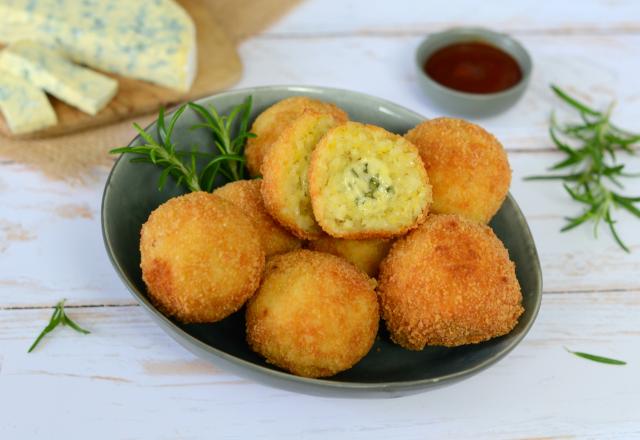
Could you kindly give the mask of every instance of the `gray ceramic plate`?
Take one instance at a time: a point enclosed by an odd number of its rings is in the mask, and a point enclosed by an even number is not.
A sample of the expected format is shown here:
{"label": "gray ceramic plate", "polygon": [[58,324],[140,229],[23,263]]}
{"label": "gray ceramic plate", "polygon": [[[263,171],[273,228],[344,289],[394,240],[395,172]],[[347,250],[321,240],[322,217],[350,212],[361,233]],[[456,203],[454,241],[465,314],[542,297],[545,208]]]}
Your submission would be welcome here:
{"label": "gray ceramic plate", "polygon": [[[170,198],[184,192],[169,183],[162,192],[157,191],[158,169],[149,164],[131,164],[127,158],[120,158],[114,166],[105,186],[102,207],[102,225],[106,250],[118,274],[136,299],[165,332],[192,352],[235,374],[276,387],[303,393],[337,397],[391,397],[415,393],[456,382],[481,371],[504,357],[521,341],[533,323],[541,301],[541,272],[535,246],[526,221],[511,195],[490,224],[506,246],[517,269],[517,276],[522,287],[525,311],[516,327],[510,334],[484,343],[454,348],[431,347],[419,352],[407,351],[391,343],[383,325],[373,348],[365,358],[351,369],[327,379],[311,379],[294,376],[270,365],[250,350],[245,341],[243,310],[216,324],[196,325],[183,325],[166,318],[148,300],[140,272],[139,232],[151,211]],[[387,101],[359,93],[329,88],[273,86],[230,91],[200,100],[200,104],[213,104],[223,114],[252,94],[254,102],[253,117],[277,101],[293,95],[308,95],[336,104],[348,112],[353,120],[375,124],[397,133],[403,133],[425,119],[416,113]],[[196,116],[187,111],[178,124],[174,137],[180,145],[208,145],[210,139],[204,130],[192,131],[188,128],[197,122]],[[136,144],[141,140],[137,137],[131,144]]]}

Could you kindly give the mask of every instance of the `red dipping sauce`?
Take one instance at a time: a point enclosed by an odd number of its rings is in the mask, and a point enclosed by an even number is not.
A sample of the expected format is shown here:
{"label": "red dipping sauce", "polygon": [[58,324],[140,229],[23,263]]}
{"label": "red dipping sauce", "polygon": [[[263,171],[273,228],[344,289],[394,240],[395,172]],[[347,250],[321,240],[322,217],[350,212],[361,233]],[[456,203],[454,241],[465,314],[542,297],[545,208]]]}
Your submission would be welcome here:
{"label": "red dipping sauce", "polygon": [[509,89],[521,81],[523,75],[520,67],[514,58],[505,52],[489,44],[481,42],[464,42],[449,45],[435,51],[426,61],[424,67],[425,73],[435,81],[444,86],[458,91],[479,94],[484,94],[500,92]]}

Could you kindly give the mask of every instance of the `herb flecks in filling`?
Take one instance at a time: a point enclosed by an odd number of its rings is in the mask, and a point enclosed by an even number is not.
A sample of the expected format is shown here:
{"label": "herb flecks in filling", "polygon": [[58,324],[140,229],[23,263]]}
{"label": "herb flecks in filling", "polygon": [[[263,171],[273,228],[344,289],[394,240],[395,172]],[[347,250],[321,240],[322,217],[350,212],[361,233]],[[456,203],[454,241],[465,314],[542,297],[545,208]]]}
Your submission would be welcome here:
{"label": "herb flecks in filling", "polygon": [[370,199],[374,199],[376,198],[374,194],[378,189],[380,186],[380,182],[376,176],[369,178],[369,191],[365,193],[365,197],[372,198]]}
{"label": "herb flecks in filling", "polygon": [[377,159],[367,159],[361,158],[349,166],[345,175],[344,180],[347,192],[352,196],[356,206],[360,206],[366,203],[370,203],[382,199],[388,199],[393,196],[395,191],[385,164]]}

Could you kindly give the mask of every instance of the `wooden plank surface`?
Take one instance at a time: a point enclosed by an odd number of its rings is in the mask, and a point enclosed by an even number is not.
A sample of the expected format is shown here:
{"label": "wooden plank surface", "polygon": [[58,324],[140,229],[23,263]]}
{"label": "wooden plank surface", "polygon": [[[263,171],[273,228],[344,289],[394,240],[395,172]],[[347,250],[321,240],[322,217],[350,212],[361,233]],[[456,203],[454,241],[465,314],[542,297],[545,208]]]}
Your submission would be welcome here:
{"label": "wooden plank surface", "polygon": [[[17,439],[53,431],[60,438],[165,438],[196,439],[215,432],[216,438],[276,438],[292,439],[361,438],[374,439],[407,438],[505,439],[542,437],[559,438],[633,438],[640,434],[634,402],[640,390],[638,339],[640,335],[640,292],[554,294],[544,296],[540,316],[527,338],[513,353],[492,368],[455,386],[396,400],[358,400],[309,397],[257,385],[227,373],[192,356],[166,336],[139,307],[106,307],[70,309],[69,314],[94,332],[86,337],[63,328],[30,355],[25,350],[51,313],[50,309],[0,311],[0,343],[2,347],[0,390],[12,399],[0,398],[0,438]],[[590,362],[566,353],[563,346],[625,359],[629,367],[617,367]],[[46,417],[48,426],[44,427],[34,416]],[[628,322],[627,328],[615,323]]]}
{"label": "wooden plank surface", "polygon": [[[545,291],[539,316],[529,335],[509,356],[490,369],[462,383],[420,395],[394,400],[335,400],[298,395],[258,385],[199,360],[171,341],[138,307],[115,275],[103,250],[99,220],[100,199],[107,170],[96,170],[95,180],[81,185],[50,180],[18,164],[0,161],[0,439],[63,438],[193,439],[206,437],[227,438],[335,439],[376,438],[532,439],[537,438],[640,439],[640,377],[637,373],[640,355],[640,221],[622,213],[618,216],[620,231],[632,248],[631,255],[621,252],[603,229],[597,241],[588,227],[560,235],[563,217],[578,212],[558,184],[523,182],[522,177],[541,172],[559,158],[546,134],[549,111],[558,104],[546,87],[553,81],[583,96],[587,92],[598,107],[617,97],[616,123],[639,131],[640,89],[636,76],[640,68],[640,3],[632,1],[536,2],[532,1],[479,3],[468,0],[440,3],[412,1],[388,2],[308,1],[265,34],[247,41],[238,48],[247,69],[238,87],[273,84],[312,84],[356,90],[386,98],[432,118],[442,113],[418,92],[412,54],[424,33],[457,24],[479,24],[513,32],[531,52],[535,64],[532,85],[518,105],[505,115],[477,121],[497,135],[507,148],[514,175],[511,191],[528,219],[543,265]],[[70,314],[93,332],[86,337],[64,329],[57,331],[33,355],[25,351],[51,314],[51,306],[62,297],[69,298]],[[564,352],[564,347],[627,360],[628,366],[616,367],[586,361]],[[628,183],[627,193],[640,195],[640,178]],[[640,158],[624,158],[631,170],[640,171]]]}
{"label": "wooden plank surface", "polygon": [[[531,54],[534,66],[530,86],[521,100],[508,112],[494,117],[477,119],[479,123],[498,136],[509,150],[551,149],[547,133],[549,116],[552,109],[562,107],[549,88],[550,83],[558,84],[597,107],[604,109],[614,98],[618,103],[613,118],[619,125],[640,131],[637,122],[640,111],[640,90],[637,86],[637,67],[640,56],[640,34],[603,36],[579,34],[562,36],[548,35],[527,35],[519,38]],[[313,84],[355,90],[379,96],[405,106],[429,118],[445,114],[423,95],[417,84],[414,53],[423,36],[346,36],[338,38],[319,35],[312,38],[296,38],[272,39],[267,36],[252,39],[239,47],[242,58],[254,62],[246,63],[244,76],[236,87],[275,84]]]}
{"label": "wooden plank surface", "polygon": [[[241,63],[236,51],[235,45],[216,23],[216,18],[209,9],[204,6],[202,0],[180,0],[180,2],[191,16],[196,26],[198,61],[196,78],[190,90],[186,93],[180,92],[147,82],[110,74],[110,76],[118,80],[119,86],[118,92],[111,102],[95,116],[87,114],[53,97],[51,101],[58,118],[58,124],[46,129],[22,135],[13,135],[0,113],[0,134],[15,139],[28,139],[55,136],[105,125],[134,116],[154,112],[162,106],[168,106],[186,100],[195,99],[232,86],[239,79],[242,69]],[[224,64],[219,62],[225,60]]]}
{"label": "wooden plank surface", "polygon": [[266,32],[267,36],[303,38],[316,35],[332,35],[338,38],[348,35],[384,35],[391,36],[431,32],[455,26],[482,26],[519,34],[597,34],[620,33],[636,34],[640,32],[640,3],[634,0],[598,0],[554,2],[550,3],[533,0],[521,0],[515,3],[508,0],[495,0],[481,4],[474,0],[453,0],[443,3],[428,1],[398,0],[390,3],[386,0],[375,0],[369,1],[353,0],[326,2],[317,0],[306,2]]}

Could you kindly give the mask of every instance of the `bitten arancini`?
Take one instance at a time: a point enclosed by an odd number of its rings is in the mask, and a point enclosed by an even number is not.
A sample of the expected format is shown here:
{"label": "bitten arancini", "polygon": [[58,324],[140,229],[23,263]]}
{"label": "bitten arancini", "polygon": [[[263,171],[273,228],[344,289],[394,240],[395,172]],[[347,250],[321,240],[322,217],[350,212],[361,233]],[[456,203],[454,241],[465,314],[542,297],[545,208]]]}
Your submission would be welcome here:
{"label": "bitten arancini", "polygon": [[416,147],[401,136],[392,133],[380,127],[354,122],[346,122],[329,131],[318,144],[313,152],[309,169],[309,189],[315,218],[325,232],[334,237],[351,239],[384,238],[399,236],[420,224],[426,217],[431,200],[431,188],[428,177]]}
{"label": "bitten arancini", "polygon": [[202,323],[218,321],[237,311],[258,288],[265,261],[264,251],[255,227],[247,215],[233,204],[217,196],[203,192],[195,192],[183,196],[172,198],[153,211],[142,228],[140,245],[142,274],[150,298],[160,310],[184,323]]}
{"label": "bitten arancini", "polygon": [[350,368],[369,352],[377,334],[379,318],[378,300],[374,290],[375,282],[351,264],[340,258],[329,254],[304,250],[296,251],[276,256],[269,260],[262,284],[253,298],[248,302],[246,310],[246,322],[247,340],[252,349],[266,358],[268,362],[300,376],[313,377],[327,377]]}
{"label": "bitten arancini", "polygon": [[265,206],[270,214],[282,225],[298,237],[304,239],[312,239],[319,238],[322,234],[322,230],[316,222],[312,210],[308,186],[308,169],[312,152],[318,142],[328,130],[338,125],[341,122],[330,114],[311,111],[306,111],[287,127],[266,153],[262,167],[263,182],[261,188]]}
{"label": "bitten arancini", "polygon": [[504,246],[489,227],[456,215],[431,215],[422,226],[396,242],[381,265],[378,289],[381,301],[382,314],[392,339],[402,347],[413,350],[422,350],[426,345],[453,346],[476,343],[509,333],[515,326],[523,311],[521,290],[515,274],[515,268]]}
{"label": "bitten arancini", "polygon": [[511,180],[511,171],[506,153],[500,142],[491,134],[479,126],[465,120],[450,118],[438,118],[422,122],[404,136],[417,147],[427,170],[433,190],[433,202],[431,210],[436,213],[447,213],[458,214],[470,219],[487,224],[501,206],[508,192]]}
{"label": "bitten arancini", "polygon": [[299,117],[306,110],[330,114],[341,122],[348,121],[348,114],[335,105],[304,96],[297,96],[284,99],[269,107],[258,116],[253,123],[250,131],[258,136],[248,139],[245,149],[246,164],[251,175],[256,176],[260,174],[264,156],[271,146],[290,123]]}
{"label": "bitten arancini", "polygon": [[300,248],[302,243],[301,240],[295,237],[286,230],[269,215],[265,208],[260,189],[262,182],[259,178],[252,180],[242,180],[229,183],[215,190],[213,194],[218,196],[232,203],[241,209],[253,222],[263,246],[267,258],[274,255],[291,251]]}
{"label": "bitten arancini", "polygon": [[343,258],[352,263],[371,277],[377,277],[380,263],[386,256],[393,242],[391,239],[374,239],[352,240],[335,238],[327,235],[309,242],[308,248],[312,250],[329,253]]}

